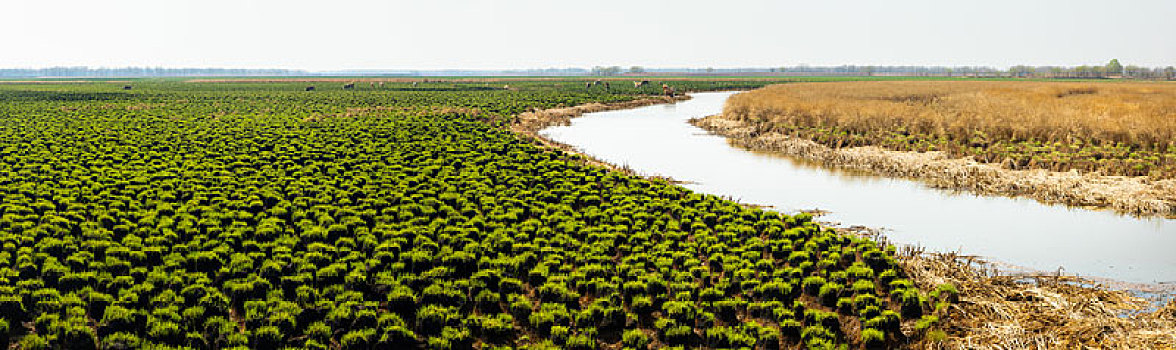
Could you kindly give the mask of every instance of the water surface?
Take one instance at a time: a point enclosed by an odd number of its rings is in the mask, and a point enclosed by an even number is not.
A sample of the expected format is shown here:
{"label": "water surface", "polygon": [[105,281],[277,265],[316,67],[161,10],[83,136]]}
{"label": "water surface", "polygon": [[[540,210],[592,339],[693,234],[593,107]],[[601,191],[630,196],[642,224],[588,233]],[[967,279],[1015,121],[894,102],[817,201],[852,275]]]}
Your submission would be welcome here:
{"label": "water surface", "polygon": [[571,125],[546,128],[540,134],[573,146],[585,153],[614,164],[625,165],[645,175],[661,175],[688,182],[684,186],[696,191],[723,196],[745,203],[763,205],[786,213],[812,209],[831,211],[822,220],[884,229],[891,242],[918,245],[931,250],[983,256],[1001,262],[1036,270],[1108,278],[1128,282],[1174,286],[1176,274],[1176,220],[1134,218],[1109,212],[1042,204],[1033,200],[991,196],[980,196],[930,188],[918,182],[838,171],[800,162],[781,156],[754,152],[730,146],[725,139],[688,124],[687,119],[719,113],[730,92],[694,94],[692,100],[666,105],[655,105],[635,109],[592,113],[572,120]]}

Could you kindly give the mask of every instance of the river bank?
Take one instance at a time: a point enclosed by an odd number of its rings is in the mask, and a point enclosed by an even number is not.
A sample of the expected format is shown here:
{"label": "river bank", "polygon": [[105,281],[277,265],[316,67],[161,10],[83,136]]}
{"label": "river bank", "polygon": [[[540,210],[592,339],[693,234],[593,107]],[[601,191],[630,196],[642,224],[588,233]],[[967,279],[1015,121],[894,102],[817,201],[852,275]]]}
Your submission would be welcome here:
{"label": "river bank", "polygon": [[760,132],[752,125],[720,114],[691,120],[692,124],[708,131],[728,138],[733,145],[750,149],[771,152],[818,162],[827,166],[866,171],[879,175],[920,179],[932,187],[956,190],[964,190],[986,195],[1023,196],[1050,204],[1063,204],[1087,208],[1103,208],[1124,214],[1145,216],[1152,215],[1172,217],[1176,212],[1176,180],[1153,180],[1143,177],[1110,176],[1075,172],[1057,172],[1040,169],[1016,170],[963,158],[951,158],[940,152],[911,152],[893,151],[873,146],[842,148],[831,148],[811,141],[774,132]]}

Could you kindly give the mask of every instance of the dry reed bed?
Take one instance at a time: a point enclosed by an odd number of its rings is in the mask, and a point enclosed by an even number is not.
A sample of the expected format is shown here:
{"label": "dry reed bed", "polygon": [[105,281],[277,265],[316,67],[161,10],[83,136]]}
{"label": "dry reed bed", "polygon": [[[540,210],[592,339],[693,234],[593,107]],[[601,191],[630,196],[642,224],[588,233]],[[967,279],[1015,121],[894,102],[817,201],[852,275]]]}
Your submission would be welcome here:
{"label": "dry reed bed", "polygon": [[925,340],[911,347],[915,348],[936,349],[1166,349],[1176,348],[1176,302],[1171,302],[1158,311],[1126,317],[1119,316],[1126,310],[1138,310],[1150,306],[1146,300],[1130,296],[1126,292],[1078,286],[1074,283],[1090,283],[1071,277],[1040,276],[1031,278],[1036,283],[1018,283],[1026,277],[999,275],[993,267],[978,259],[951,254],[904,253],[899,260],[904,269],[921,289],[929,290],[942,283],[951,283],[959,289],[959,301],[949,306],[944,324],[949,337],[941,342]]}
{"label": "dry reed bed", "polygon": [[999,163],[1014,169],[1038,168],[1059,171],[1074,169],[1111,175],[1147,175],[1157,178],[1176,178],[1176,83],[1095,83],[928,81],[876,82],[807,83],[778,85],[734,96],[728,101],[723,114],[729,118],[754,126],[757,132],[777,132],[810,139],[831,147],[875,145],[895,150],[909,151],[942,150],[954,156],[968,156],[987,163]]}

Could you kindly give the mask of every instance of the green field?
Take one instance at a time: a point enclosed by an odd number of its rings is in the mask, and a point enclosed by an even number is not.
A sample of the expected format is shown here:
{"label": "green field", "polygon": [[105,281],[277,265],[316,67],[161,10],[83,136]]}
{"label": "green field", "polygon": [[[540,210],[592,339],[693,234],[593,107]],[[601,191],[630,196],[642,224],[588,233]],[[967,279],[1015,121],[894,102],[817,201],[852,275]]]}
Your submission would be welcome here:
{"label": "green field", "polygon": [[[921,338],[954,289],[918,291],[896,265],[893,249],[817,226],[806,214],[791,216],[750,208],[659,181],[628,176],[586,164],[579,156],[539,147],[506,130],[513,115],[534,109],[631,100],[660,92],[660,86],[638,90],[617,82],[610,91],[584,89],[584,80],[551,79],[484,82],[389,83],[382,89],[341,90],[337,83],[187,83],[177,80],[135,80],[131,91],[120,83],[0,84],[0,344],[18,344],[20,349],[155,348],[357,349],[419,347],[433,349],[505,348],[638,349],[671,346],[687,348],[759,348],[897,346]],[[673,82],[679,91],[751,88],[770,83],[766,80],[697,80]]]}

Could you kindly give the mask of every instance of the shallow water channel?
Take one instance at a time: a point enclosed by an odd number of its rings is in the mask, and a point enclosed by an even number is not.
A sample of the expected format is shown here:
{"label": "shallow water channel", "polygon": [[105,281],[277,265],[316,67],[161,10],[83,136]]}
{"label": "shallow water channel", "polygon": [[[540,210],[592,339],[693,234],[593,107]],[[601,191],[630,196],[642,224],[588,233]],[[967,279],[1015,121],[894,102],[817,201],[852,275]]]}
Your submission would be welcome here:
{"label": "shallow water channel", "polygon": [[886,236],[894,243],[922,246],[928,250],[984,256],[990,260],[1032,270],[1089,276],[1149,285],[1172,291],[1176,286],[1176,220],[1134,218],[1108,212],[1041,204],[1033,200],[968,194],[931,188],[915,181],[858,174],[825,168],[785,157],[749,151],[729,145],[725,139],[688,124],[687,119],[720,113],[730,92],[693,94],[693,99],[672,104],[587,114],[572,120],[571,125],[551,127],[540,131],[544,136],[573,146],[584,153],[614,164],[625,165],[644,175],[661,175],[689,183],[682,185],[695,191],[732,198],[743,203],[769,206],[774,210],[789,213],[811,209],[831,211],[820,220],[885,229]]}

